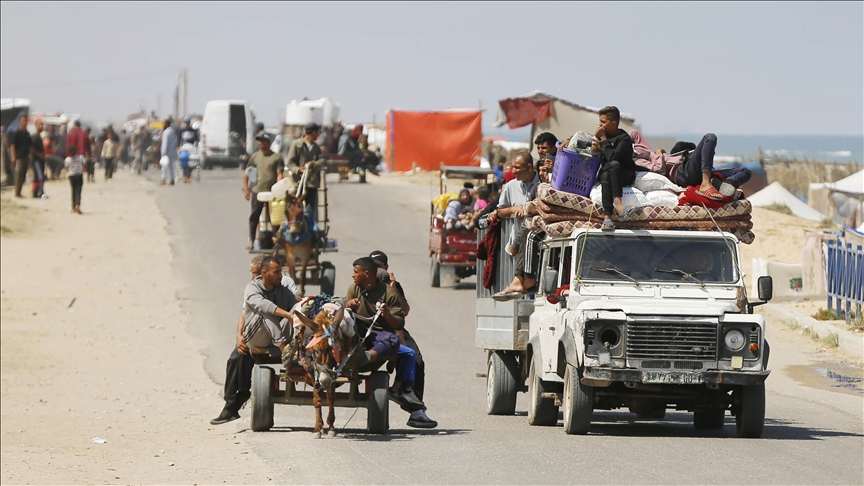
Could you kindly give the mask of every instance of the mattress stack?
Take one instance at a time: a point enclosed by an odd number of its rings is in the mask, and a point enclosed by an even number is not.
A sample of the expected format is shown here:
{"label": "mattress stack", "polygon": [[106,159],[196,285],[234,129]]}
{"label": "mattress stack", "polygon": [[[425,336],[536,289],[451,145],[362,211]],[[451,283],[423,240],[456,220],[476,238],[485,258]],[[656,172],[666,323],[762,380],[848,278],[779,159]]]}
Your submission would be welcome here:
{"label": "mattress stack", "polygon": [[[716,210],[701,206],[681,205],[672,207],[664,206],[647,206],[629,209],[624,215],[615,218],[616,229],[724,231],[734,234],[742,243],[748,244],[754,242],[755,236],[752,232],[751,205],[745,198],[728,203]],[[605,215],[602,209],[587,197],[557,190],[548,184],[541,184],[538,188],[536,200],[532,203],[538,215],[529,221],[531,228],[542,231],[553,237],[570,235],[575,228],[600,228]]]}

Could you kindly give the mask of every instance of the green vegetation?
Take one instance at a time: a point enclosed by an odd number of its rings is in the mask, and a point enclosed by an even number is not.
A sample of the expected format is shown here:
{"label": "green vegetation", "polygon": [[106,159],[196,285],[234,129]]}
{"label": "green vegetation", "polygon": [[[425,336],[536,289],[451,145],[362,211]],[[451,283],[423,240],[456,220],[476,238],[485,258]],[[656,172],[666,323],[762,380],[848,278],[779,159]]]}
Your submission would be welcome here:
{"label": "green vegetation", "polygon": [[830,348],[835,348],[839,347],[839,336],[835,333],[830,333],[818,340],[823,345]]}
{"label": "green vegetation", "polygon": [[815,313],[811,316],[815,319],[820,321],[835,320],[839,320],[843,318],[837,315],[833,310],[829,309],[820,309]]}

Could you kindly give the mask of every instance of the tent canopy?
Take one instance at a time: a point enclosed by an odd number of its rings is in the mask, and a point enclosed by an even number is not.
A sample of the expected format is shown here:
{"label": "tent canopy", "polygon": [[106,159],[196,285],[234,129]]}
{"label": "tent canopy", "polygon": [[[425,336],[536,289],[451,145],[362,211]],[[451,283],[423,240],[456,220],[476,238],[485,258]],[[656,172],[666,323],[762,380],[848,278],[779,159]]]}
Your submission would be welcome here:
{"label": "tent canopy", "polygon": [[823,221],[825,217],[822,213],[812,208],[792,194],[784,187],[780,183],[775,181],[763,189],[748,197],[748,199],[754,207],[762,207],[776,205],[783,205],[789,208],[795,216],[806,219],[819,222]]}
{"label": "tent canopy", "polygon": [[387,115],[387,132],[386,159],[392,171],[409,171],[415,166],[425,170],[438,170],[441,164],[471,166],[479,166],[482,135],[481,112],[476,110],[468,111],[429,111],[427,112],[390,110]]}

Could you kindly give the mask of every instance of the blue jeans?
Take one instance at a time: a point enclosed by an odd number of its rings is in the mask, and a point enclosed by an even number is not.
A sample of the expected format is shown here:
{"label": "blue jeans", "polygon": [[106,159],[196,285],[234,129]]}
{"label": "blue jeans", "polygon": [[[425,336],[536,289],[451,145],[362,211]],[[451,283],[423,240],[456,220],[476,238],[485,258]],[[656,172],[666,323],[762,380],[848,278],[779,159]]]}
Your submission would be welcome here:
{"label": "blue jeans", "polygon": [[712,173],[717,141],[717,136],[711,132],[702,137],[695,150],[691,153],[682,167],[678,170],[676,178],[676,183],[683,187],[701,184],[703,172]]}
{"label": "blue jeans", "polygon": [[412,348],[400,344],[397,354],[396,379],[397,381],[401,382],[403,387],[411,386],[415,383],[416,377],[417,359],[417,354]]}

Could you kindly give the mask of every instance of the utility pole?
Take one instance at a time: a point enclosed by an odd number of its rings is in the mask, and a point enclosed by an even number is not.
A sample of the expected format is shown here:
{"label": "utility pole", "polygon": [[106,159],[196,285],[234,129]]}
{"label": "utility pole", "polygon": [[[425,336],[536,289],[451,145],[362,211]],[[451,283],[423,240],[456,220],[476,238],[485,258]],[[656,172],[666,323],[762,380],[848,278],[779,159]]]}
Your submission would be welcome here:
{"label": "utility pole", "polygon": [[188,111],[188,69],[184,67],[183,72],[183,101],[182,106],[184,120],[188,116],[189,112]]}

